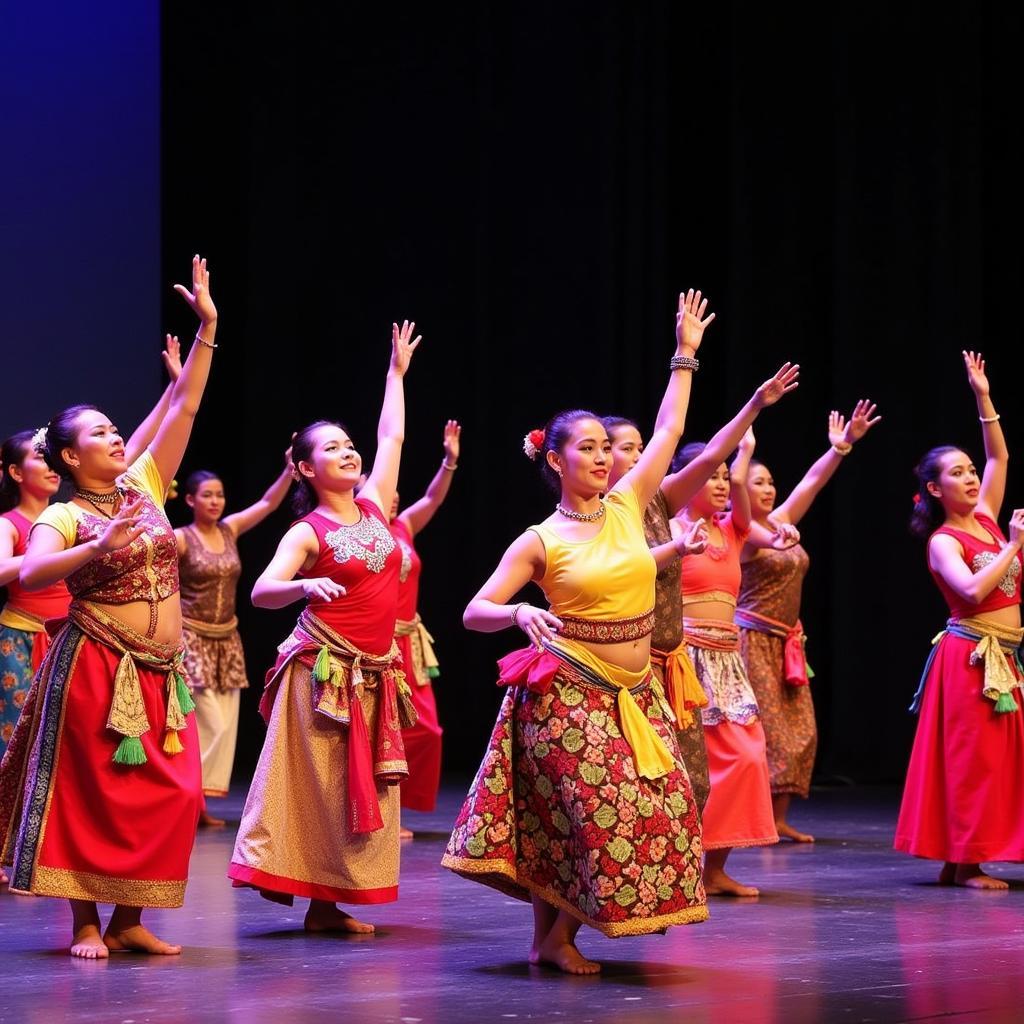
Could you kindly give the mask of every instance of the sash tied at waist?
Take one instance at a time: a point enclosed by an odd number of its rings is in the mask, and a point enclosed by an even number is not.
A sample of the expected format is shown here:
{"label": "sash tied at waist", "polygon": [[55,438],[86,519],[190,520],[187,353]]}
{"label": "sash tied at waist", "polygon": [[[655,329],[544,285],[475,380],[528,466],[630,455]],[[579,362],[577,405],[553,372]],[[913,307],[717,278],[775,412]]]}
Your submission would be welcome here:
{"label": "sash tied at waist", "polygon": [[782,639],[784,643],[784,678],[788,684],[796,686],[806,686],[815,675],[807,661],[805,651],[806,637],[800,619],[792,626],[748,609],[737,607],[734,617],[735,624],[742,628],[761,632]]}
{"label": "sash tied at waist", "polygon": [[694,722],[693,709],[699,709],[707,706],[709,702],[697,676],[692,662],[686,650],[686,638],[677,647],[669,652],[651,648],[651,661],[663,669],[669,704],[679,727],[684,729],[692,726]]}

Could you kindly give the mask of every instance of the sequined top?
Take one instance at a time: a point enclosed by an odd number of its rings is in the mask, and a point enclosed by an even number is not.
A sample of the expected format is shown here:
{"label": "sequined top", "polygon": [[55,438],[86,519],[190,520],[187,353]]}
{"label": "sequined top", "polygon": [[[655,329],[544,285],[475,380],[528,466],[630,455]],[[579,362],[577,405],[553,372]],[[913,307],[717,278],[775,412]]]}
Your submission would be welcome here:
{"label": "sequined top", "polygon": [[704,601],[723,601],[734,605],[739,591],[741,578],[740,559],[741,549],[750,531],[740,531],[736,526],[731,512],[724,512],[715,514],[713,521],[721,533],[723,543],[718,546],[709,544],[701,554],[687,556],[681,563],[681,592],[683,605]]}
{"label": "sequined top", "polygon": [[417,613],[418,605],[418,594],[422,563],[413,543],[413,539],[407,525],[399,517],[390,523],[390,528],[401,552],[401,563],[399,579],[399,592],[397,616],[399,620],[412,621]]}
{"label": "sequined top", "polygon": [[223,539],[224,550],[218,553],[206,548],[195,526],[186,526],[182,531],[186,544],[186,552],[179,560],[182,612],[186,618],[213,624],[221,624],[230,621],[235,615],[237,585],[241,574],[241,564],[233,531],[219,522],[218,528]]}
{"label": "sequined top", "polygon": [[[1000,581],[980,604],[971,604],[955,593],[939,574],[930,570],[949,607],[951,615],[956,618],[969,618],[987,612],[1021,604],[1022,557],[1019,551],[1009,565]],[[963,559],[974,575],[992,562],[1006,545],[1006,540],[997,523],[987,515],[975,513],[975,519],[995,538],[994,542],[986,542],[962,530],[946,525],[940,527],[931,535],[944,534],[954,537],[961,545]]]}
{"label": "sequined top", "polygon": [[[16,577],[6,584],[8,602],[0,614],[0,625],[8,625],[17,628],[24,628],[30,623],[22,621],[18,613],[24,613],[36,619],[44,620],[65,617],[71,599],[67,586],[63,580],[36,590],[26,590]],[[10,510],[1,516],[12,523],[16,531],[16,539],[12,553],[14,557],[25,555],[28,537],[33,524],[17,510]],[[37,631],[39,624],[33,624]]]}
{"label": "sequined top", "polygon": [[646,542],[638,501],[633,490],[627,486],[624,490],[614,489],[605,498],[605,512],[600,530],[593,538],[577,541],[564,540],[550,526],[543,524],[530,527],[541,537],[546,553],[545,572],[540,584],[555,615],[592,621],[634,619],[650,615],[655,603],[656,565]]}
{"label": "sequined top", "polygon": [[759,556],[742,565],[742,578],[738,600],[738,607],[766,616],[793,627],[800,617],[801,598],[803,581],[809,566],[809,558],[805,550],[799,544],[783,551],[764,549]]}
{"label": "sequined top", "polygon": [[351,526],[342,525],[313,511],[301,519],[315,531],[319,544],[319,556],[311,570],[300,574],[306,578],[326,577],[346,588],[346,595],[331,601],[312,599],[306,605],[318,618],[356,647],[370,654],[382,656],[391,648],[397,615],[402,554],[382,513],[370,499],[358,498],[354,501],[361,514],[359,521]]}
{"label": "sequined top", "polygon": [[[177,547],[173,531],[163,509],[164,485],[152,456],[147,449],[119,480],[127,503],[142,501],[139,519],[144,531],[126,547],[99,555],[65,578],[72,598],[84,598],[102,604],[123,604],[136,601],[159,602],[179,592]],[[55,503],[47,507],[33,526],[33,531],[43,524],[58,530],[68,548],[102,537],[111,520],[100,514],[87,511],[72,503]]]}
{"label": "sequined top", "polygon": [[[655,625],[651,637],[652,648],[668,652],[677,648],[683,638],[682,619],[682,605],[680,589],[681,559],[673,558],[657,575],[655,582]],[[644,512],[644,530],[647,543],[651,549],[672,542],[670,509],[664,492],[659,490]]]}

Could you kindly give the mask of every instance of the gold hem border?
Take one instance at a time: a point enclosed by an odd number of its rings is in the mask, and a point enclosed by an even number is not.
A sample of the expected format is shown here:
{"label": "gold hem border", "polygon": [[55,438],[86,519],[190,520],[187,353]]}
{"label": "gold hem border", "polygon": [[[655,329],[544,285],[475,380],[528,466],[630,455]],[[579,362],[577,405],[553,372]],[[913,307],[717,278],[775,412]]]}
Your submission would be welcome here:
{"label": "gold hem border", "polygon": [[30,895],[86,900],[134,907],[177,908],[183,905],[187,881],[125,879],[59,868],[36,866],[33,874]]}
{"label": "gold hem border", "polygon": [[508,861],[483,861],[444,854],[441,863],[443,867],[478,881],[477,876],[485,874],[497,874],[534,894],[610,938],[656,934],[671,926],[684,925],[706,921],[710,917],[707,905],[703,904],[665,915],[616,922],[600,923],[588,917],[562,897],[520,875]]}

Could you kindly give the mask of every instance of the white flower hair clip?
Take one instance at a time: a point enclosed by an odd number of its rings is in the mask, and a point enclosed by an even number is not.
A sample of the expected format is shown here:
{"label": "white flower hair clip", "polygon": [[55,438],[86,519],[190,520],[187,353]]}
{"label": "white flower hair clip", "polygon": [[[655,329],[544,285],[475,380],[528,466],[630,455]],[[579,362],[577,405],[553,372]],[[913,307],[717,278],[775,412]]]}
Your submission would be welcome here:
{"label": "white flower hair clip", "polygon": [[48,434],[48,428],[45,426],[38,429],[33,436],[30,443],[34,451],[42,456],[45,452]]}

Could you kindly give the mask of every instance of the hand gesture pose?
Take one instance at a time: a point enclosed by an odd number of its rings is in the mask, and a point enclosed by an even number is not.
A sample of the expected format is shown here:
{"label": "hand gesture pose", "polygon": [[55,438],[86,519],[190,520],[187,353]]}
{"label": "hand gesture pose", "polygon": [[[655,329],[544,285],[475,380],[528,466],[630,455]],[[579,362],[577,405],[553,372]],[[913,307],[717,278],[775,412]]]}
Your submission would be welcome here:
{"label": "hand gesture pose", "polygon": [[182,370],[180,351],[180,345],[178,337],[167,334],[165,341],[165,349],[161,354],[168,374],[172,382],[176,382],[180,377]]}
{"label": "hand gesture pose", "polygon": [[113,516],[103,533],[97,540],[97,551],[102,554],[113,552],[128,546],[144,532],[145,526],[139,522],[140,512],[143,506],[142,498],[126,505]]}
{"label": "hand gesture pose", "polygon": [[556,632],[562,627],[561,621],[549,611],[526,604],[518,605],[513,614],[513,622],[525,633],[532,643],[539,650],[543,650],[543,640],[554,641]]}
{"label": "hand gesture pose", "polygon": [[787,550],[797,545],[800,541],[800,534],[797,528],[791,524],[782,522],[778,523],[772,522],[769,517],[769,521],[774,528],[772,536],[772,548],[781,551]]}
{"label": "hand gesture pose", "polygon": [[676,551],[680,557],[701,554],[706,548],[709,541],[709,536],[704,518],[699,518],[688,526],[679,537],[674,540]]}
{"label": "hand gesture pose", "polygon": [[174,290],[182,296],[203,323],[215,322],[217,318],[217,311],[210,292],[210,274],[207,268],[207,260],[196,255],[192,259],[192,286],[191,291],[183,285],[178,284],[174,285]]}
{"label": "hand gesture pose", "polygon": [[700,346],[704,331],[715,319],[714,312],[705,317],[708,300],[701,297],[701,292],[690,289],[685,293],[680,293],[676,323],[676,335],[677,349],[686,354],[692,356]]}
{"label": "hand gesture pose", "polygon": [[868,400],[859,400],[856,405],[848,423],[837,410],[832,410],[829,416],[828,429],[828,440],[831,445],[838,446],[851,445],[862,438],[871,428],[881,421],[881,416],[875,416],[876,404]]}
{"label": "hand gesture pose", "polygon": [[448,420],[444,428],[443,439],[443,445],[446,463],[453,466],[458,463],[460,452],[461,425],[456,420]]}
{"label": "hand gesture pose", "polygon": [[981,353],[963,351],[962,353],[968,378],[968,382],[975,395],[979,398],[990,394],[990,388],[986,373],[986,365]]}
{"label": "hand gesture pose", "polygon": [[786,394],[798,387],[800,366],[786,362],[773,377],[763,383],[755,392],[754,401],[755,408],[762,409],[774,404]]}
{"label": "hand gesture pose", "polygon": [[415,322],[404,321],[401,328],[393,322],[392,341],[393,350],[390,368],[402,377],[407,371],[413,354],[421,341],[421,336],[412,337],[415,326]]}
{"label": "hand gesture pose", "polygon": [[346,595],[346,589],[328,578],[310,578],[302,581],[302,593],[307,598],[317,598],[327,601],[332,601]]}

